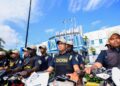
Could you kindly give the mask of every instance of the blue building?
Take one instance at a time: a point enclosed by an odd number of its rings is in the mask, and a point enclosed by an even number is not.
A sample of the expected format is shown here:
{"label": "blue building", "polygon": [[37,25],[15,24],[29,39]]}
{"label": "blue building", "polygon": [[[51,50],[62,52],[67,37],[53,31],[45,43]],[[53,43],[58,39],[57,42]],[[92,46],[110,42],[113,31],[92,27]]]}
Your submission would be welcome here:
{"label": "blue building", "polygon": [[76,51],[79,53],[84,54],[84,52],[87,52],[87,49],[83,46],[85,46],[83,35],[82,31],[82,27],[80,27],[82,26],[78,27],[75,29],[70,29],[66,31],[58,33],[60,32],[57,32],[56,35],[50,38],[49,37],[48,44],[48,52],[51,53],[57,53],[58,51],[57,44],[56,46],[56,42],[60,37],[64,37],[68,42],[68,40],[73,41],[74,49]]}

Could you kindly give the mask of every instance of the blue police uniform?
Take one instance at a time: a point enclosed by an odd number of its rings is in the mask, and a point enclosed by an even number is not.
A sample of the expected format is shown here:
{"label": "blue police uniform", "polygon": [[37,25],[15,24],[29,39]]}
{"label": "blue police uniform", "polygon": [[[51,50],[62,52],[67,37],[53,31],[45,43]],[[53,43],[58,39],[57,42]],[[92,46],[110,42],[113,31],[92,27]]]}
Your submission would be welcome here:
{"label": "blue police uniform", "polygon": [[73,57],[74,56],[68,53],[63,53],[65,54],[60,54],[56,56],[55,57],[52,61],[50,65],[51,66],[55,69],[55,76],[64,75],[65,75],[69,73],[73,73],[74,71],[73,66],[77,64],[78,66],[78,61]]}
{"label": "blue police uniform", "polygon": [[1,59],[0,62],[0,67],[4,67],[8,66],[8,61],[5,57],[5,59]]}
{"label": "blue police uniform", "polygon": [[44,70],[48,69],[49,66],[52,60],[52,57],[46,54],[47,55],[40,56],[39,60],[37,60],[36,65],[39,65],[39,71],[46,71]]}
{"label": "blue police uniform", "polygon": [[15,59],[10,59],[9,61],[9,65],[10,69],[14,69],[13,70],[17,68],[22,66],[22,62],[24,62],[19,58]]}
{"label": "blue police uniform", "polygon": [[120,68],[120,48],[115,48],[117,49],[113,48],[115,49],[110,49],[101,51],[101,52],[98,57],[96,61],[96,62],[100,62],[103,66],[103,67],[108,68],[116,67]]}
{"label": "blue police uniform", "polygon": [[24,59],[22,67],[24,69],[20,72],[21,73],[19,74],[25,78],[29,77],[31,73],[38,70],[39,65],[37,65],[35,64],[38,59],[39,58],[41,58],[39,56],[35,55],[31,57],[29,57],[29,56],[25,58]]}
{"label": "blue police uniform", "polygon": [[31,69],[32,66],[30,65],[32,65],[30,59],[29,55],[28,57],[24,58],[23,64],[23,68],[24,70],[27,69]]}
{"label": "blue police uniform", "polygon": [[79,54],[73,50],[67,52],[70,53],[72,55],[73,55],[74,58],[75,56],[76,62],[77,60],[79,65],[84,64],[83,60],[82,57],[83,59],[82,55]]}
{"label": "blue police uniform", "polygon": [[36,62],[40,57],[37,55],[36,55],[32,57],[28,57],[24,59],[24,70],[28,71],[26,72],[31,72],[33,68],[39,66],[35,64],[37,63]]}

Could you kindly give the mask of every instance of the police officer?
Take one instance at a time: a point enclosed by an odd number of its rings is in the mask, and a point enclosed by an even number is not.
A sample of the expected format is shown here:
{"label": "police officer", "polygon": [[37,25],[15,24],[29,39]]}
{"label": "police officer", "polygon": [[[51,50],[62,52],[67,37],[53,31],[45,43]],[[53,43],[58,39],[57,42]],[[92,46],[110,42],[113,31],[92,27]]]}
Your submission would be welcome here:
{"label": "police officer", "polygon": [[6,53],[4,51],[0,51],[0,72],[2,70],[6,70],[8,67],[8,61],[6,57]]}
{"label": "police officer", "polygon": [[17,50],[13,50],[11,53],[9,63],[9,68],[8,68],[12,74],[18,72],[22,70],[21,65],[22,67],[22,62],[23,62],[21,58],[20,57],[19,51]]}
{"label": "police officer", "polygon": [[37,47],[33,45],[31,45],[31,46],[26,48],[29,50],[30,54],[30,58],[34,60],[35,60],[39,57],[36,52],[37,52]]}
{"label": "police officer", "polygon": [[[52,57],[47,54],[47,47],[43,44],[42,43],[39,47],[39,49],[41,54],[40,58],[41,60],[41,64],[39,68],[39,71],[43,71],[47,70],[52,60]],[[38,59],[38,63],[40,63],[40,61]]]}
{"label": "police officer", "polygon": [[24,58],[23,63],[23,69],[25,70],[27,68],[31,68],[30,59],[30,52],[27,48],[23,48],[23,54]]}
{"label": "police officer", "polygon": [[4,86],[6,83],[3,78],[6,74],[6,71],[8,67],[8,61],[6,57],[6,52],[4,51],[0,51],[0,86]]}
{"label": "police officer", "polygon": [[60,53],[56,56],[55,57],[52,61],[48,69],[46,70],[49,72],[53,72],[51,71],[55,70],[55,76],[68,75],[69,75],[72,80],[73,80],[73,77],[75,81],[75,78],[77,82],[78,78],[77,76],[76,78],[77,74],[76,72],[80,71],[79,68],[78,63],[74,57],[73,59],[73,56],[68,53],[67,54],[66,47],[66,40],[64,38],[60,38],[57,42],[59,52]]}
{"label": "police officer", "polygon": [[71,56],[72,54],[74,58],[75,56],[75,58],[78,62],[81,69],[84,69],[84,64],[82,58],[83,58],[82,55],[79,54],[73,50],[73,46],[74,48],[73,43],[72,41],[67,41],[66,46],[67,44],[67,52],[71,54]]}
{"label": "police officer", "polygon": [[114,33],[109,37],[108,42],[108,44],[109,46],[107,50],[102,50],[100,54],[99,53],[98,57],[96,61],[92,66],[93,67],[87,68],[85,69],[86,73],[91,73],[92,70],[98,68],[104,67],[107,68],[111,68],[116,67],[120,68],[120,35],[118,33]]}
{"label": "police officer", "polygon": [[74,45],[73,47],[73,41],[67,41],[66,46],[67,44],[67,52],[72,55],[73,55],[73,57],[77,60],[81,71],[78,72],[79,77],[79,81],[77,85],[82,85],[80,86],[84,85],[82,83],[82,78],[84,75],[83,69],[84,70],[83,56],[74,51],[73,49]]}
{"label": "police officer", "polygon": [[35,63],[39,60],[37,59],[40,58],[36,53],[37,48],[35,47],[37,46],[31,46],[29,47],[28,47],[23,50],[24,52],[24,56],[25,58],[24,59],[23,70],[20,74],[24,77],[26,78],[29,77],[32,72],[37,71],[38,71],[39,66],[40,65]]}
{"label": "police officer", "polygon": [[27,71],[31,70],[33,64],[32,63],[33,60],[31,60],[30,55],[30,49],[24,48],[21,50],[23,51],[23,55],[24,59],[23,58],[22,71],[20,73],[21,76],[25,77],[29,76],[27,72]]}

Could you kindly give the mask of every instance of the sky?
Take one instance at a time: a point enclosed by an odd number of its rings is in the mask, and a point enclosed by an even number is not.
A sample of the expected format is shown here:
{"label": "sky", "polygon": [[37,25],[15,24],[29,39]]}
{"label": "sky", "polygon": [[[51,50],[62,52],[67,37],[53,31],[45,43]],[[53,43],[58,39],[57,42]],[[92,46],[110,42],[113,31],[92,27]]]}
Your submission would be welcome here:
{"label": "sky", "polygon": [[[119,11],[120,5],[120,0],[32,0],[32,10],[31,15],[29,32],[28,39],[28,45],[32,45],[39,44],[42,42],[47,41],[50,37],[55,35],[56,32],[66,30],[72,27],[73,27],[74,23],[71,21],[75,21],[76,25],[77,26],[82,25],[84,33],[101,29],[114,26],[120,25],[120,9]],[[3,46],[8,49],[13,49],[18,48],[23,46],[24,47],[26,31],[28,14],[29,8],[29,4],[30,0],[0,0],[0,37],[7,43]],[[63,21],[67,23],[66,24],[64,23],[63,22]]]}

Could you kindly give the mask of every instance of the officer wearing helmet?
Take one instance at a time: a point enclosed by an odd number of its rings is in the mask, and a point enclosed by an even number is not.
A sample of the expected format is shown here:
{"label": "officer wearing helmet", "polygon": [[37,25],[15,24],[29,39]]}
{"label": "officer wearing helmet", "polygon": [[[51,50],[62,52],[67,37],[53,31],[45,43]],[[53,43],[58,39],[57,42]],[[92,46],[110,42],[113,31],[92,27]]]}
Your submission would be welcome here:
{"label": "officer wearing helmet", "polygon": [[22,70],[21,65],[22,67],[22,62],[23,62],[21,58],[20,59],[20,54],[18,50],[12,50],[11,55],[10,53],[9,66],[8,71],[9,69],[11,74],[12,72],[12,74],[18,72]]}
{"label": "officer wearing helmet", "polygon": [[47,49],[46,45],[42,44],[39,46],[39,48],[41,55],[37,62],[35,63],[38,64],[40,66],[39,69],[39,71],[43,71],[47,70],[52,60],[52,57],[51,56],[47,54]]}
{"label": "officer wearing helmet", "polygon": [[79,71],[80,71],[78,64],[78,62],[71,54],[67,53],[66,40],[64,38],[60,38],[60,40],[59,38],[57,42],[59,53],[57,56],[56,55],[49,66],[50,67],[46,70],[49,72],[53,72],[51,71],[55,70],[55,76],[66,75],[71,76],[69,77],[73,80],[74,79],[77,79],[73,81],[77,81],[78,80],[77,73]]}
{"label": "officer wearing helmet", "polygon": [[114,67],[116,67],[120,68],[120,34],[116,33],[113,33],[108,39],[108,41],[107,45],[108,49],[106,50],[102,50],[98,56],[98,57],[93,65],[89,68],[85,68],[86,73],[91,73],[92,70],[99,68],[104,67],[108,69],[110,69]]}
{"label": "officer wearing helmet", "polygon": [[40,58],[41,57],[37,55],[36,52],[37,49],[35,45],[34,47],[33,45],[29,47],[23,49],[24,53],[24,57],[23,66],[23,71],[21,71],[20,75],[21,73],[21,76],[25,77],[29,77],[32,72],[37,71],[38,71],[39,66],[40,65],[36,64],[36,60],[37,62],[39,57]]}
{"label": "officer wearing helmet", "polygon": [[73,54],[73,58],[74,56],[76,60],[78,60],[80,68],[82,68],[83,70],[84,66],[83,62],[82,57],[83,59],[82,55],[79,54],[73,50],[73,46],[74,48],[73,43],[72,41],[67,41],[66,46],[67,44],[67,52],[71,54],[72,56]]}

